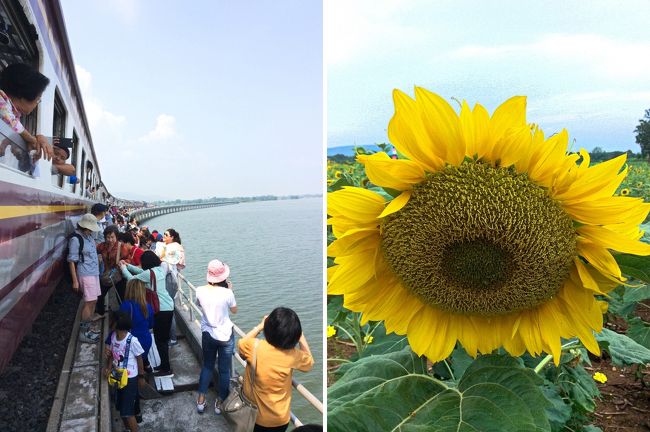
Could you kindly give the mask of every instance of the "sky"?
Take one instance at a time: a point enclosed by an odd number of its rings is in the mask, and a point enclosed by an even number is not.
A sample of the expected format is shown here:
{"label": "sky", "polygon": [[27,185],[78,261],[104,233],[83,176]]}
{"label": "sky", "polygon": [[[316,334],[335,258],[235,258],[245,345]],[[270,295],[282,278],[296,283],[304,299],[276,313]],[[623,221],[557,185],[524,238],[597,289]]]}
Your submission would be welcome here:
{"label": "sky", "polygon": [[514,95],[527,95],[527,121],[541,126],[547,136],[566,128],[574,148],[641,151],[635,140],[634,129],[650,105],[650,3],[646,0],[498,1],[438,0],[434,2],[422,0],[328,0],[325,4],[325,50],[327,69],[327,146],[362,145],[388,142],[386,128],[393,113],[392,90],[398,88],[412,96],[414,86],[420,86],[439,94],[457,108],[453,98],[483,105],[491,114],[499,104]]}
{"label": "sky", "polygon": [[322,192],[323,116],[323,14],[321,1],[283,0],[230,0],[183,2],[167,0],[61,0],[72,53],[103,181],[114,196],[133,199],[183,199],[263,195],[317,194]]}

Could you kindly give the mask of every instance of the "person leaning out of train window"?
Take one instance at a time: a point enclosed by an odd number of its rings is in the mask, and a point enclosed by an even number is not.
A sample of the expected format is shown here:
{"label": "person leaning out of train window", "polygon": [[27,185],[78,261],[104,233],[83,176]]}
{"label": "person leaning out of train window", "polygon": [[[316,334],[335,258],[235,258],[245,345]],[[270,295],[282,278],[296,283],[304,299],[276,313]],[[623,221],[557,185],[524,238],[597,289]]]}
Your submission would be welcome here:
{"label": "person leaning out of train window", "polygon": [[76,169],[74,165],[66,163],[67,160],[70,156],[70,152],[68,148],[58,145],[58,139],[54,138],[53,152],[51,174],[59,174],[71,177],[75,177],[75,183],[79,181],[76,177]]}
{"label": "person leaning out of train window", "polygon": [[32,67],[21,63],[8,65],[0,75],[0,118],[22,137],[27,144],[29,149],[35,151],[33,158],[34,162],[42,157],[48,160],[52,160],[53,150],[46,138],[42,135],[33,136],[25,128],[20,121],[21,116],[30,114],[39,104],[42,94],[48,85],[50,80]]}
{"label": "person leaning out of train window", "polygon": [[122,258],[127,264],[131,264],[140,267],[141,265],[141,257],[144,251],[140,248],[136,246],[136,241],[133,235],[129,232],[125,232],[118,235],[118,240],[122,242],[122,247],[121,254]]}
{"label": "person leaning out of train window", "polygon": [[152,280],[155,281],[157,295],[159,301],[160,311],[154,314],[154,337],[161,361],[160,366],[154,370],[154,375],[160,377],[173,377],[173,372],[170,366],[169,359],[169,349],[168,345],[172,320],[174,313],[174,304],[172,299],[168,293],[166,287],[166,275],[169,270],[167,264],[161,262],[154,252],[150,251],[145,251],[141,257],[142,268],[137,267],[127,263],[123,260],[120,261],[120,268],[124,277],[128,280],[135,278],[142,280],[145,284],[147,289],[153,290]]}
{"label": "person leaning out of train window", "polygon": [[68,245],[68,255],[67,259],[72,277],[72,287],[74,291],[81,291],[84,298],[84,303],[81,314],[80,335],[80,341],[87,343],[97,343],[99,336],[99,330],[92,327],[91,323],[95,318],[94,313],[96,300],[101,293],[99,277],[99,268],[96,244],[92,234],[98,230],[95,216],[89,213],[82,216],[78,222],[75,234],[70,237]]}
{"label": "person leaning out of train window", "polygon": [[[283,432],[287,429],[290,419],[290,412],[292,381],[292,370],[296,369],[306,372],[312,369],[314,360],[307,342],[303,334],[300,321],[296,313],[290,308],[278,307],[257,326],[238,342],[239,353],[247,362],[244,384],[244,394],[258,405],[258,412],[254,432]],[[254,353],[256,358],[256,368],[254,388],[251,388],[250,375]],[[266,340],[258,340],[257,336],[263,329]]]}

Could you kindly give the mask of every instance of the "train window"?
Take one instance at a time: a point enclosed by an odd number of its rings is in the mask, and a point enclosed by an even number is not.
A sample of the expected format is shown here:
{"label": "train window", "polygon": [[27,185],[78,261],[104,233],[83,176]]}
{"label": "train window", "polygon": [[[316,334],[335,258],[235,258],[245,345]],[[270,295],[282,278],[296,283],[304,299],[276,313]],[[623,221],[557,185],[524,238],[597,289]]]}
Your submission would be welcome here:
{"label": "train window", "polygon": [[[39,53],[37,45],[38,34],[34,26],[28,21],[23,8],[19,1],[11,0],[0,0],[0,70],[4,69],[7,65],[15,63],[23,63],[28,64],[38,69],[39,65]],[[35,135],[37,131],[37,121],[38,109],[34,109],[29,115],[21,117],[21,122],[29,132]]]}
{"label": "train window", "polygon": [[[79,174],[79,167],[77,163],[78,158],[77,154],[79,145],[78,143],[79,139],[77,133],[73,128],[72,137],[71,159],[70,163],[74,166],[77,171],[77,174]],[[71,191],[74,193],[77,191],[77,184],[73,182]]]}
{"label": "train window", "polygon": [[[61,97],[57,88],[55,91],[54,105],[53,122],[53,137],[65,138],[66,122],[67,116],[67,112],[65,106]],[[63,187],[64,183],[64,176],[58,173],[54,179],[56,183],[59,187]]]}
{"label": "train window", "polygon": [[78,176],[80,180],[79,190],[79,194],[83,197],[85,197],[84,193],[85,189],[84,178],[85,180],[85,173],[86,157],[85,152],[82,148],[82,155],[80,167],[80,175]]}

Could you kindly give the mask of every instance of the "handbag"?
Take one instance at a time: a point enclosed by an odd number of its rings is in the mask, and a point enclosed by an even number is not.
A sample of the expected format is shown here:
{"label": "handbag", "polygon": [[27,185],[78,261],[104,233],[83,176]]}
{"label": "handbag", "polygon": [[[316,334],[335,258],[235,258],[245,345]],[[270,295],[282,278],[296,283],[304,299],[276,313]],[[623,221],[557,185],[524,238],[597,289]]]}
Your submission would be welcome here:
{"label": "handbag", "polygon": [[[101,286],[110,288],[120,282],[124,278],[121,272],[117,267],[113,267],[115,268],[105,270],[100,277],[100,282]],[[119,263],[120,259],[121,246],[121,242],[118,242],[117,251],[117,257],[116,262]]]}
{"label": "handbag", "polygon": [[[245,396],[242,385],[237,378],[231,381],[231,390],[228,396],[222,405],[222,411],[226,419],[233,427],[233,432],[250,432],[254,430],[256,420],[258,412],[258,408],[256,404]],[[256,350],[260,339],[256,339],[253,354],[253,360],[251,368],[251,391],[255,391],[254,385],[256,364]]]}
{"label": "handbag", "polygon": [[152,288],[151,290],[146,289],[146,302],[151,304],[155,315],[160,311],[160,305],[158,296],[157,291],[157,287],[155,274],[153,270],[149,270],[150,272],[150,284]]}
{"label": "handbag", "polygon": [[111,372],[108,377],[108,382],[109,386],[113,387],[117,387],[117,389],[121,389],[125,387],[128,383],[128,374],[127,369],[128,361],[130,350],[132,335],[129,335],[126,342],[125,354],[124,356],[123,367],[121,368],[112,367]]}
{"label": "handbag", "polygon": [[174,275],[173,270],[172,272],[171,267],[166,275],[166,288],[169,295],[172,299],[172,301],[175,297],[178,290],[178,284],[177,279]]}

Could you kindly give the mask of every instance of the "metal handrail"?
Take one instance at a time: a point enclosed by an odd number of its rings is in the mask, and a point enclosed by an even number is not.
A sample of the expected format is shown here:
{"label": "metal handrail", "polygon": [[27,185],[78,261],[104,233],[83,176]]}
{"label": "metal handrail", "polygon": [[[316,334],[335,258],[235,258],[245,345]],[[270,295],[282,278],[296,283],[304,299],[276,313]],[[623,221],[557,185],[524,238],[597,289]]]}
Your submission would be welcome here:
{"label": "metal handrail", "polygon": [[[194,298],[196,295],[196,287],[181,274],[178,272],[179,288],[178,292],[180,296],[179,298],[183,304],[183,297],[188,301],[190,320],[191,322],[195,322],[194,314],[201,316],[202,312],[198,305],[195,302],[191,295],[188,296],[180,287],[182,286],[180,282],[183,281],[194,294]],[[324,410],[322,402],[299,382],[292,377],[292,385],[298,392],[302,396],[314,407],[322,414]],[[297,427],[303,424],[292,412],[290,413],[292,423]],[[235,351],[234,356],[240,364],[244,367],[246,366],[246,361]],[[233,323],[233,329],[240,337],[244,337],[246,333],[243,332],[237,325]]]}

